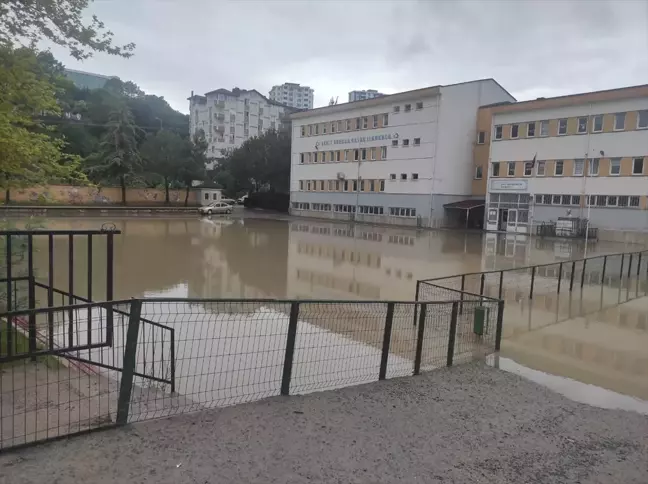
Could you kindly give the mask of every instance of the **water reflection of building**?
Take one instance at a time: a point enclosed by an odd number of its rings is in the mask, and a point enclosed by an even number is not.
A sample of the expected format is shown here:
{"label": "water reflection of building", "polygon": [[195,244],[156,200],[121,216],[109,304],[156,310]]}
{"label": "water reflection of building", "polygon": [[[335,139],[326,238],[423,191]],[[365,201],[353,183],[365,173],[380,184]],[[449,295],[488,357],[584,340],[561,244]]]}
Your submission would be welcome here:
{"label": "water reflection of building", "polygon": [[288,263],[288,291],[290,295],[303,298],[388,299],[410,300],[414,298],[416,279],[479,270],[480,265],[481,234],[461,234],[449,232],[432,232],[361,225],[353,225],[322,222],[296,222],[291,224]]}

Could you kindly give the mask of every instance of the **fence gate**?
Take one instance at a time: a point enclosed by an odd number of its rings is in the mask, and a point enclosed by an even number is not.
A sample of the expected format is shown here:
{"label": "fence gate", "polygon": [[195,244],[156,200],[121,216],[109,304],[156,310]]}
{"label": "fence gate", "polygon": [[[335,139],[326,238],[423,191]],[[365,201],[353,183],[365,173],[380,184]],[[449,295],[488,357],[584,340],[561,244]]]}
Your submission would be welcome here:
{"label": "fence gate", "polygon": [[[127,331],[132,314],[130,301],[114,301],[114,236],[121,233],[113,228],[98,230],[0,230],[0,450],[116,425],[119,417],[119,400],[122,383]],[[173,382],[169,352],[173,337],[173,329],[140,318],[137,313],[140,339],[145,341],[146,333],[156,332],[156,337],[164,342],[156,358],[151,358],[144,349],[137,354],[128,374],[130,385],[139,379],[172,386]],[[95,298],[106,302],[93,302]]]}

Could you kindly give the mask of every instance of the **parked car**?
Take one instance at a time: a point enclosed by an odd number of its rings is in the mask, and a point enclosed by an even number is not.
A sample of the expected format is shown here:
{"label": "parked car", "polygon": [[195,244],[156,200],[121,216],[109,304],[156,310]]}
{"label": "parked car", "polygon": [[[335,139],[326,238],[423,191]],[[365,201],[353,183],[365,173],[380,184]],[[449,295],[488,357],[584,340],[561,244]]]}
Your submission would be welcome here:
{"label": "parked car", "polygon": [[233,210],[233,206],[227,203],[221,201],[219,202],[215,202],[209,205],[201,207],[198,210],[201,215],[224,214],[231,214]]}
{"label": "parked car", "polygon": [[233,205],[232,206],[236,204],[236,200],[228,198],[221,198],[220,201],[229,205]]}
{"label": "parked car", "polygon": [[240,205],[244,205],[245,201],[248,197],[248,195],[244,195],[237,199],[237,204]]}

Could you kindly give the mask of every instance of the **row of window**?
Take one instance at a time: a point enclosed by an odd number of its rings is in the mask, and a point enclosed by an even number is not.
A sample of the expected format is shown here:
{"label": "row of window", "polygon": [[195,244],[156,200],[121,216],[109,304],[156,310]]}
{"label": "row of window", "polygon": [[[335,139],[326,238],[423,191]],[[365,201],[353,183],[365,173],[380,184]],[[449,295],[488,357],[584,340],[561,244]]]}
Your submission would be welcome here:
{"label": "row of window", "polygon": [[[359,214],[372,215],[384,215],[384,207],[380,206],[376,206],[340,204],[333,204],[335,205],[319,203],[297,202],[292,202],[292,208],[298,210],[331,211],[331,210],[338,213],[356,213],[356,207]],[[412,208],[396,207],[389,207],[389,215],[396,217],[404,217],[409,218],[416,217],[416,209]]]}
{"label": "row of window", "polygon": [[369,116],[359,117],[342,120],[305,125],[301,125],[301,137],[331,134],[338,132],[346,132],[367,129],[372,129],[386,127],[389,125],[389,114],[386,113]]}
{"label": "row of window", "polygon": [[385,189],[385,180],[360,180],[359,184],[357,179],[351,180],[348,179],[344,180],[299,180],[299,191],[315,191],[344,192],[355,192],[359,191],[364,192],[383,192]]}
{"label": "row of window", "polygon": [[336,162],[363,161],[369,160],[373,161],[378,160],[383,160],[387,158],[387,146],[375,147],[349,150],[308,152],[300,153],[300,164]]}
{"label": "row of window", "polygon": [[[366,129],[372,129],[385,127],[389,125],[389,113],[346,119],[328,122],[305,125],[301,126],[301,137],[331,134],[338,132],[345,132]],[[403,104],[403,112],[407,113],[412,111],[412,104]],[[414,105],[417,111],[423,109],[423,102],[416,102]],[[401,107],[399,104],[393,107],[393,113],[401,113]]]}
{"label": "row of window", "polygon": [[[529,138],[536,137],[560,136],[570,134],[601,133],[604,129],[604,114],[585,116],[574,118],[561,118],[556,121],[556,129],[554,133],[550,133],[550,120],[545,120],[510,124],[510,130],[508,139],[517,139],[523,137]],[[607,116],[613,116],[612,129],[615,131],[622,131],[627,129],[626,117],[628,113],[624,112],[609,114]],[[636,129],[648,129],[648,110],[642,110],[637,112]],[[504,139],[504,125],[496,125],[494,128],[493,139],[500,140]],[[477,144],[485,144],[485,132],[481,130],[478,134]],[[568,133],[569,119],[575,119],[575,131],[572,133]]]}
{"label": "row of window", "polygon": [[[590,195],[586,197],[586,205],[600,207],[623,207],[638,208],[640,205],[640,196],[614,195]],[[581,195],[565,195],[535,194],[535,205],[542,205],[581,206]]]}
{"label": "row of window", "polygon": [[[547,173],[547,160],[532,162],[524,162],[524,168],[523,175],[527,177],[535,175],[539,177],[548,176],[583,176],[587,164],[587,176],[598,176],[600,172],[600,159],[596,158],[590,160],[580,159],[573,160],[572,169],[572,173],[569,174],[565,172],[565,160],[553,160],[553,173]],[[512,177],[516,176],[516,162],[492,162],[491,177],[498,177],[503,176]],[[632,164],[630,172],[632,175],[639,176],[644,175],[645,167],[645,159],[643,157],[631,159]],[[622,158],[609,158],[609,176],[620,176],[623,161]],[[476,166],[475,179],[481,179],[483,175],[482,166]],[[500,165],[505,165],[505,174]]]}

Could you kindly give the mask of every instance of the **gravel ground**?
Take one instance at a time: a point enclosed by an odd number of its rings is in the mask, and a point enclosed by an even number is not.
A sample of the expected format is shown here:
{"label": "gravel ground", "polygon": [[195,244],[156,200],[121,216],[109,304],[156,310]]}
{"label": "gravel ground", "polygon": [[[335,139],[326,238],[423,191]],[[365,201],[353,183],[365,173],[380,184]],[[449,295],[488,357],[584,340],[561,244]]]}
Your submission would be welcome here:
{"label": "gravel ground", "polygon": [[0,482],[5,483],[170,483],[399,483],[589,483],[648,484],[648,417],[636,413],[596,408],[576,403],[518,376],[478,364],[469,364],[411,377],[307,395],[269,399],[253,403],[132,425],[128,428],[101,432],[60,442],[54,442],[0,456]]}

